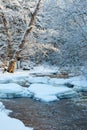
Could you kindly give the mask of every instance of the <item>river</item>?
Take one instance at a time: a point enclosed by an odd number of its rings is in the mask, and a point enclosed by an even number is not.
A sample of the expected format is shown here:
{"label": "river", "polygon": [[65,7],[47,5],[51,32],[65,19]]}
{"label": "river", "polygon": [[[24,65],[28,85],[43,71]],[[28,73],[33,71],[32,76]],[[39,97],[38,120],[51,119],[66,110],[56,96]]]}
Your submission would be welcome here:
{"label": "river", "polygon": [[33,127],[34,129],[35,130],[87,130],[87,93],[83,93],[82,96],[83,97],[79,100],[80,99],[61,99],[63,100],[48,103],[37,101],[30,98],[22,98],[6,99],[2,99],[2,101],[6,107],[7,109],[11,109],[13,111],[10,115],[10,116],[21,120],[27,126]]}

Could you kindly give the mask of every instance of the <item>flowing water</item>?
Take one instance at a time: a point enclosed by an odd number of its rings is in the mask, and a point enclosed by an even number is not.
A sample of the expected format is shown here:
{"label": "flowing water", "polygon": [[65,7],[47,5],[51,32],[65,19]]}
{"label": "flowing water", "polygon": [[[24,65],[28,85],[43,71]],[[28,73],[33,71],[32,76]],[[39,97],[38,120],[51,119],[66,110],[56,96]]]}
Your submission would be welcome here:
{"label": "flowing water", "polygon": [[12,117],[14,117],[23,121],[26,126],[29,126],[34,128],[34,130],[87,130],[87,93],[83,93],[81,99],[77,99],[73,100],[69,99],[63,99],[59,101],[47,103],[36,101],[32,99],[28,98],[24,98],[6,99],[8,100],[4,99],[2,100],[6,108],[13,110],[13,112],[9,115]]}

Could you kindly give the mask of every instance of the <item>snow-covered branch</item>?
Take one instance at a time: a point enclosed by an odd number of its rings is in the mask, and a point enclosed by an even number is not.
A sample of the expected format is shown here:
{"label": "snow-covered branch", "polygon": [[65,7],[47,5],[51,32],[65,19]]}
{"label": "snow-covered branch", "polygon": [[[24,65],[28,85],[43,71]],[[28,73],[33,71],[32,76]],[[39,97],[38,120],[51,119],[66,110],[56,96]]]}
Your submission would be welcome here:
{"label": "snow-covered branch", "polygon": [[3,24],[5,28],[5,30],[7,37],[7,57],[10,57],[12,53],[11,39],[11,35],[9,29],[9,24],[8,23],[5,15],[2,8],[0,6],[0,15],[3,21]]}
{"label": "snow-covered branch", "polygon": [[34,11],[31,18],[27,28],[24,33],[21,41],[18,47],[18,51],[15,52],[17,53],[15,53],[13,58],[17,58],[22,50],[23,47],[26,42],[26,39],[29,34],[31,31],[33,27],[35,20],[36,16],[38,12],[41,1],[42,0],[38,0],[38,2]]}

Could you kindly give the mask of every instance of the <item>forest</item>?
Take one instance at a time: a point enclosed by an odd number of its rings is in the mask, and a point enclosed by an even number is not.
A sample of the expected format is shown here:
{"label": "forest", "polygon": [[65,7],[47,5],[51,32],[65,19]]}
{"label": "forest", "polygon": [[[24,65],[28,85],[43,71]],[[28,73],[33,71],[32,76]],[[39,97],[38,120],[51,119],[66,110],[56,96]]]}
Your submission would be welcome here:
{"label": "forest", "polygon": [[0,0],[0,130],[64,130],[86,130],[87,128],[86,118],[87,112],[87,0]]}

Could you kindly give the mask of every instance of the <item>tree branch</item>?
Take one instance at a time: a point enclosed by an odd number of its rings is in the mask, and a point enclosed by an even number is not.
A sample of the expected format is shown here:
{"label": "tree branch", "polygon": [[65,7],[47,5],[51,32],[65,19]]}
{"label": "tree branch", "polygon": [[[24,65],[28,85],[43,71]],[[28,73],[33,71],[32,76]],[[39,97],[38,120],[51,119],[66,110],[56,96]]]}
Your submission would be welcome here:
{"label": "tree branch", "polygon": [[7,37],[7,57],[10,57],[10,55],[12,52],[11,40],[11,36],[9,30],[8,23],[5,15],[1,7],[0,8],[0,14],[2,18],[4,27],[5,27],[5,29]]}
{"label": "tree branch", "polygon": [[23,37],[19,46],[18,47],[18,52],[17,50],[14,56],[14,58],[17,58],[22,50],[23,47],[26,42],[26,39],[29,34],[33,28],[33,25],[35,21],[36,16],[38,12],[40,6],[41,0],[38,0],[38,2],[34,11],[31,18],[27,28],[24,33]]}

